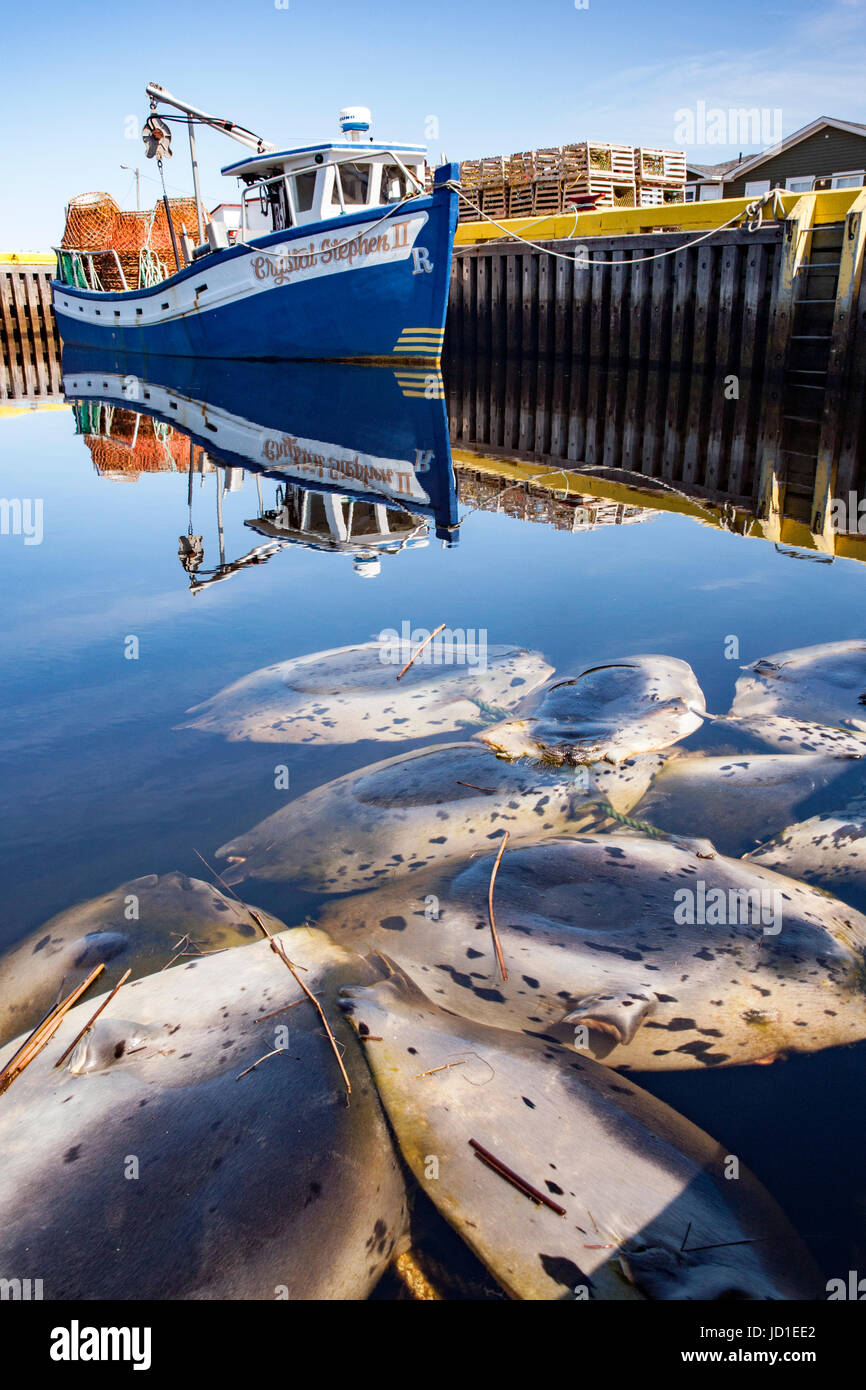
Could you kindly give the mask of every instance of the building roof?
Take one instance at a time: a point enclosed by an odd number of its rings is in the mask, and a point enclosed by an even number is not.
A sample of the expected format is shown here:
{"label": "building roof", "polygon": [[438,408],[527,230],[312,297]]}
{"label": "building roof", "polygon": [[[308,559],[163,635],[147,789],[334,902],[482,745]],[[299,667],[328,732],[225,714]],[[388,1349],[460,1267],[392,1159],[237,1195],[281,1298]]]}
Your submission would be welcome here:
{"label": "building roof", "polygon": [[703,165],[687,161],[687,172],[693,172],[699,175],[701,179],[717,179],[724,176],[738,165],[739,159],[735,159],[714,165]]}

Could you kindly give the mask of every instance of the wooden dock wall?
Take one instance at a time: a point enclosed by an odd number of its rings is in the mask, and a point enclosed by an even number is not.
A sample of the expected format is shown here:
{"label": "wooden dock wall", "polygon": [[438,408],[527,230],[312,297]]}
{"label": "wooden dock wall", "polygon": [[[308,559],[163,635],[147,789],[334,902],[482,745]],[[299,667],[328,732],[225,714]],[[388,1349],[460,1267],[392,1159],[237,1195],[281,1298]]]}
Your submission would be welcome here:
{"label": "wooden dock wall", "polygon": [[[826,526],[826,500],[844,486],[864,494],[864,372],[866,368],[866,277],[861,276],[863,245],[862,211],[855,208],[842,223],[802,228],[796,220],[717,233],[697,246],[692,232],[590,239],[588,265],[574,264],[575,242],[549,242],[558,258],[505,241],[460,246],[454,254],[446,345],[452,434],[456,443],[580,466],[618,468],[805,517],[817,533]],[[655,260],[641,259],[664,250],[674,253]]]}
{"label": "wooden dock wall", "polygon": [[61,391],[60,342],[51,305],[50,281],[53,276],[53,263],[32,263],[4,257],[0,262],[0,399],[56,398]]}

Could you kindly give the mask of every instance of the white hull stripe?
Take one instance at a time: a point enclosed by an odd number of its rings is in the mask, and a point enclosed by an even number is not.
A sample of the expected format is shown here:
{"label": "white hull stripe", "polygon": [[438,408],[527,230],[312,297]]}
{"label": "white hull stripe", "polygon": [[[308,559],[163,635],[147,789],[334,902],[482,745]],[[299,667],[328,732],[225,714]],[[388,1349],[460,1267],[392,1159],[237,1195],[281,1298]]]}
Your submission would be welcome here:
{"label": "white hull stripe", "polygon": [[213,450],[233,453],[270,472],[285,473],[289,479],[338,486],[347,492],[381,493],[385,497],[408,503],[430,504],[430,497],[420,485],[411,462],[360,453],[332,443],[296,437],[247,420],[223,410],[127,375],[93,374],[68,375],[63,378],[63,392],[74,400],[119,398],[132,411],[142,404],[185,432],[211,438]]}
{"label": "white hull stripe", "polygon": [[162,292],[118,301],[107,295],[83,299],[64,292],[64,287],[55,288],[55,306],[58,311],[106,327],[149,327],[175,321],[192,312],[211,310],[248,300],[277,287],[409,260],[418,235],[428,220],[426,211],[410,216],[391,219],[366,233],[363,224],[356,224],[351,234],[334,230],[280,243],[226,260],[203,258],[199,275],[192,275]]}

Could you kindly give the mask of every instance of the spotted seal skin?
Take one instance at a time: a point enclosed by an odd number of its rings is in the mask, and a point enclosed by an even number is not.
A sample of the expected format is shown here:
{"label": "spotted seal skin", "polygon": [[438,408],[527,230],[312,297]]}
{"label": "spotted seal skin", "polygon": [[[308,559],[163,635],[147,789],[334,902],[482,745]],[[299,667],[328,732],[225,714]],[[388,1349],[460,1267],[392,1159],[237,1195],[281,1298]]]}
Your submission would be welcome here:
{"label": "spotted seal skin", "polygon": [[473,649],[458,645],[449,651],[452,664],[427,664],[432,644],[397,683],[396,676],[407,656],[398,662],[382,659],[389,652],[378,640],[300,657],[254,671],[186,712],[194,717],[178,726],[223,734],[228,740],[319,745],[351,743],[362,740],[393,742],[445,734],[484,723],[512,709],[551,675],[553,670],[538,653],[508,645],[488,646],[483,670]]}
{"label": "spotted seal skin", "polygon": [[822,753],[831,756],[866,757],[866,736],[838,728],[783,716],[739,717],[729,716],[707,716],[712,731],[710,739],[736,746],[737,751],[797,754]]}
{"label": "spotted seal skin", "polygon": [[810,754],[732,754],[724,756],[694,756],[669,759],[632,814],[669,833],[684,832],[709,837],[721,852],[736,857],[746,853],[791,823],[819,809],[822,798],[838,799],[841,788],[861,786],[866,775],[866,764],[857,757]]}
{"label": "spotted seal skin", "polygon": [[439,862],[488,849],[508,831],[513,840],[597,824],[611,807],[622,815],[641,797],[664,760],[651,754],[613,767],[553,770],[520,767],[495,758],[479,743],[439,745],[389,759],[356,771],[305,794],[216,851],[231,864],[223,876],[230,885],[248,878],[290,880],[311,890],[329,893],[355,891],[414,874]]}
{"label": "spotted seal skin", "polygon": [[[426,1193],[513,1298],[539,1300],[588,1298],[717,1299],[784,1299],[818,1297],[819,1277],[797,1236],[767,1193],[742,1165],[737,1182],[725,1180],[726,1150],[698,1128],[625,1079],[552,1043],[474,1024],[435,1005],[394,965],[391,979],[368,987],[346,987],[340,997],[358,1032],[379,1037],[365,1052],[405,1160]],[[475,1156],[472,1138],[563,1210],[563,1215],[530,1200]]]}
{"label": "spotted seal skin", "polygon": [[810,646],[774,654],[752,663],[738,682],[730,714],[741,717],[783,716],[831,726],[866,735],[866,640],[854,640]]}
{"label": "spotted seal skin", "polygon": [[493,913],[508,976],[503,980],[495,957],[487,904],[494,856],[446,866],[410,881],[326,905],[317,924],[344,946],[360,952],[379,949],[396,961],[434,1001],[468,1019],[527,1034],[553,1037],[614,1067],[630,1070],[666,1070],[754,1063],[793,1051],[809,1051],[866,1038],[866,917],[815,889],[740,860],[701,857],[691,848],[632,834],[556,838],[504,851],[495,880]]}
{"label": "spotted seal skin", "polygon": [[[161,875],[151,874],[127,882],[109,892],[59,913],[0,956],[0,1043],[34,1025],[56,1001],[60,992],[70,993],[100,962],[106,965],[99,984],[111,988],[129,967],[134,978],[162,969],[175,955],[204,953],[248,943],[259,935],[244,904],[203,881],[175,871]],[[281,930],[284,924],[262,912],[272,932]]]}
{"label": "spotted seal skin", "polygon": [[[373,1289],[404,1232],[406,1220],[404,1183],[375,1090],[354,1035],[333,1002],[342,984],[377,978],[377,970],[315,932],[302,928],[279,937],[310,990],[318,993],[352,1082],[351,1104],[318,1014],[265,940],[124,985],[67,1065],[54,1065],[102,1000],[89,996],[70,1012],[50,1044],[8,1088],[0,1106],[0,1270],[43,1281],[45,1299],[362,1299]],[[306,1001],[267,1020],[262,1016],[300,999]],[[9,1059],[21,1039],[0,1051],[0,1066]],[[285,1050],[240,1075],[277,1046]]]}
{"label": "spotted seal skin", "polygon": [[634,755],[667,748],[701,727],[706,701],[690,666],[682,660],[660,655],[636,655],[586,668],[573,678],[559,679],[547,687],[534,716],[508,721],[486,730],[480,737],[502,756],[539,758],[556,764],[593,762],[603,759],[616,763]]}
{"label": "spotted seal skin", "polygon": [[820,814],[788,827],[778,835],[743,858],[749,862],[784,873],[832,893],[859,911],[866,911],[866,798],[861,798],[831,813]]}

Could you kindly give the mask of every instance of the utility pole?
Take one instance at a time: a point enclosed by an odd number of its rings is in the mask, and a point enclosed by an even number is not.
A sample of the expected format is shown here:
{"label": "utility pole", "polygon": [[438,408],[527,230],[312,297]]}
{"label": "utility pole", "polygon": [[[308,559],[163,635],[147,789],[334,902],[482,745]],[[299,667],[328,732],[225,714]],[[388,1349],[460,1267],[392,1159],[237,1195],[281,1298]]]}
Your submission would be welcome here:
{"label": "utility pole", "polygon": [[121,164],[121,169],[134,173],[136,186],[136,210],[141,211],[140,190],[140,169]]}

